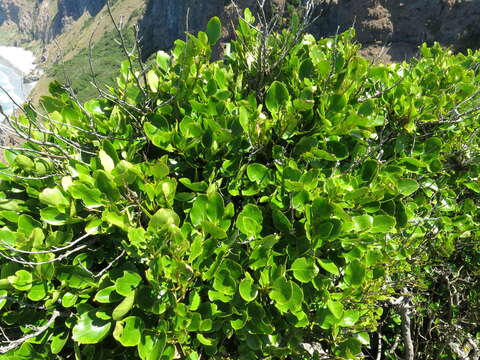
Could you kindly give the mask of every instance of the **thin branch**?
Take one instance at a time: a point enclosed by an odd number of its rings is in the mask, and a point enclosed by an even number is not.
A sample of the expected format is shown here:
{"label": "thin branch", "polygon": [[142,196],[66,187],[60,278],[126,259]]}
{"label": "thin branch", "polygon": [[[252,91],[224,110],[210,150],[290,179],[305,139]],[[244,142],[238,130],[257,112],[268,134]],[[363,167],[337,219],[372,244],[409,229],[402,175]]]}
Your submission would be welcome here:
{"label": "thin branch", "polygon": [[67,245],[59,248],[53,248],[48,250],[30,251],[23,250],[12,247],[2,240],[0,240],[1,243],[9,250],[25,254],[46,254],[60,252],[71,248],[91,235],[87,233],[75,240],[71,242]]}
{"label": "thin branch", "polygon": [[0,250],[0,256],[1,256],[10,261],[25,265],[32,266],[48,264],[61,261],[67,258],[71,255],[84,249],[87,248],[88,245],[85,244],[71,250],[66,253],[59,256],[53,259],[46,261],[38,262],[26,261],[22,259],[18,259],[18,258],[6,255],[2,252]]}
{"label": "thin branch", "polygon": [[56,311],[53,311],[52,315],[45,325],[38,328],[32,333],[24,336],[23,337],[13,341],[8,345],[6,346],[0,347],[0,354],[5,354],[14,349],[20,346],[28,340],[36,337],[40,335],[48,329],[60,315],[60,311],[54,310]]}
{"label": "thin branch", "polygon": [[110,0],[107,0],[106,3],[109,16],[120,38],[121,44],[125,54],[127,57],[131,69],[132,75],[133,75],[138,87],[146,98],[147,95],[144,88],[141,84],[139,79],[135,74],[130,52],[128,51],[125,39],[122,31],[114,18],[110,2]]}

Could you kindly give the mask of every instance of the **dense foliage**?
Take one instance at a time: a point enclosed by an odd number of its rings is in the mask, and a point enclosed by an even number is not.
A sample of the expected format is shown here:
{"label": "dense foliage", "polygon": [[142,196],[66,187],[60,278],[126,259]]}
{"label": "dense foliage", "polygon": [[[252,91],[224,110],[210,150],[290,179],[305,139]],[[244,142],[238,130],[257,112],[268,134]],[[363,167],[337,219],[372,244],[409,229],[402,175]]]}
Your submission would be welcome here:
{"label": "dense foliage", "polygon": [[81,104],[58,84],[51,84],[51,96],[42,98],[43,113],[28,106],[13,124],[18,134],[28,139],[21,149],[6,151],[7,162],[0,174],[1,267],[0,276],[2,347],[5,359],[97,359],[354,359],[363,357],[395,359],[414,350],[419,358],[460,358],[460,352],[477,351],[479,296],[478,204],[480,199],[477,108],[479,52],[454,55],[438,46],[420,48],[423,56],[409,64],[373,65],[360,56],[351,31],[333,38],[317,40],[306,34],[287,53],[283,50],[296,29],[260,36],[248,9],[237,30],[238,38],[226,47],[224,60],[211,62],[211,47],[221,35],[218,18],[211,19],[206,32],[176,42],[172,53],[158,52],[155,66],[142,74],[130,71],[134,58],[122,64],[120,74],[110,95]]}

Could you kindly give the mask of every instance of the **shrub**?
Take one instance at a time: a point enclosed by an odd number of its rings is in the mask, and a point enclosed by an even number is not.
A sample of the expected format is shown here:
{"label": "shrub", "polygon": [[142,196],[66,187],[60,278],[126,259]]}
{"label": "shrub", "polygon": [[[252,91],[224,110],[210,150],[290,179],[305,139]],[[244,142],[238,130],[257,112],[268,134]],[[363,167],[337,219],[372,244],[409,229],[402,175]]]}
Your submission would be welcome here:
{"label": "shrub", "polygon": [[[211,48],[220,35],[220,21],[213,17],[205,32],[177,41],[171,53],[158,52],[155,67],[143,73],[130,71],[131,60],[122,63],[120,74],[109,94],[81,105],[56,82],[50,86],[52,96],[41,99],[46,113],[37,112],[30,106],[11,124],[27,141],[22,148],[6,151],[8,165],[1,169],[0,229],[2,262],[0,267],[1,325],[5,333],[3,351],[8,359],[89,359],[229,359],[302,359],[319,358],[354,359],[386,347],[415,309],[419,317],[434,321],[433,333],[444,313],[446,290],[434,284],[429,275],[443,260],[452,272],[466,264],[471,275],[478,264],[478,162],[477,111],[479,54],[453,55],[437,46],[420,48],[424,57],[409,64],[373,65],[359,55],[352,30],[333,38],[317,40],[308,34],[292,44],[290,31],[260,36],[248,9],[237,30],[238,38],[227,47],[224,60],[210,62]],[[478,315],[457,311],[443,327]],[[460,246],[468,246],[470,259],[453,259]],[[400,349],[409,354],[409,333],[405,333]],[[435,290],[440,297],[425,304],[425,293]],[[478,299],[473,295],[462,303],[478,307]],[[479,330],[474,326],[466,329],[467,335]],[[371,345],[370,335],[381,338]],[[283,52],[283,44],[295,45]],[[442,349],[437,342],[430,350]]]}

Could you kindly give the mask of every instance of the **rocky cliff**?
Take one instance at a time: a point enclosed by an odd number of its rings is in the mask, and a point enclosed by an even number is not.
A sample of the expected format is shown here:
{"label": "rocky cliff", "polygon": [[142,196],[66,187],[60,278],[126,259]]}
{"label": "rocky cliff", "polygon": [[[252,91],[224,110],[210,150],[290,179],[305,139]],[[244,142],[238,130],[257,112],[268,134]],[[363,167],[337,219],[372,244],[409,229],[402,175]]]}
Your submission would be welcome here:
{"label": "rocky cliff", "polygon": [[332,0],[322,2],[321,7],[323,14],[314,27],[314,32],[320,36],[333,35],[337,31],[343,31],[352,26],[356,27],[357,39],[364,47],[364,53],[370,56],[376,56],[383,47],[386,52],[383,56],[383,60],[399,61],[414,54],[418,46],[423,42],[431,43],[437,41],[446,46],[450,46],[456,51],[462,51],[468,48],[480,48],[480,29],[478,22],[480,15],[480,1],[461,0]]}
{"label": "rocky cliff", "polygon": [[39,40],[45,43],[49,42],[59,35],[68,30],[68,26],[76,21],[86,12],[93,17],[102,9],[105,4],[106,0],[0,0],[0,28],[5,33],[9,33],[15,36],[17,43],[27,42]]}
{"label": "rocky cliff", "polygon": [[[373,57],[380,55],[382,61],[399,61],[414,55],[418,46],[423,42],[431,43],[437,41],[458,51],[471,47],[480,47],[480,27],[477,22],[480,17],[480,1],[461,0],[318,0],[318,12],[320,16],[310,30],[317,36],[330,36],[354,26],[357,32],[357,39],[364,47],[363,52],[366,56]],[[220,16],[227,27],[231,23],[233,12],[228,0],[212,0],[201,2],[193,0],[149,0],[145,14],[140,24],[143,37],[144,51],[147,56],[157,49],[169,47],[175,39],[182,37],[187,26],[186,18],[188,13],[188,29],[193,32],[203,29],[209,18],[214,15]],[[236,0],[240,7],[256,7],[256,1]],[[274,2],[283,2],[278,0],[270,0]],[[384,54],[379,54],[382,49]]]}
{"label": "rocky cliff", "polygon": [[[333,35],[337,30],[342,31],[353,25],[357,31],[357,38],[366,48],[365,53],[372,55],[386,44],[386,58],[394,61],[413,54],[417,46],[422,42],[438,41],[445,45],[451,45],[457,50],[480,46],[480,28],[477,24],[480,13],[480,1],[459,0],[318,0],[320,17],[311,29],[316,36]],[[25,42],[36,40],[46,43],[66,32],[83,16],[94,18],[105,5],[106,0],[0,0],[0,43],[7,41],[11,43],[10,38]],[[203,29],[209,18],[215,15],[220,16],[228,27],[231,22],[233,13],[229,0],[118,0],[110,2],[115,5],[121,3],[131,1],[133,8],[145,7],[145,13],[139,23],[144,55],[147,56],[157,50],[170,47],[174,40],[184,36],[185,30],[193,32]],[[255,7],[256,0],[236,0],[240,7]],[[274,2],[281,2],[286,0],[270,0]],[[7,35],[15,33],[14,37]]]}

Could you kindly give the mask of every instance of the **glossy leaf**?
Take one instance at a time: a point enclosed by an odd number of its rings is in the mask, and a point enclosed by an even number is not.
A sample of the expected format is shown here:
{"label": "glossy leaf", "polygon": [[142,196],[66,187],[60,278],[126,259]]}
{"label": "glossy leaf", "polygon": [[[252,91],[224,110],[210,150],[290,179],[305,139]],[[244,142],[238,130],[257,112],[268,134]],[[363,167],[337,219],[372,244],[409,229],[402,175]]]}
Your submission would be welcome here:
{"label": "glossy leaf", "polygon": [[345,273],[344,278],[347,283],[353,286],[358,286],[362,284],[365,279],[366,272],[365,269],[364,265],[359,262],[358,260],[354,260],[354,261],[347,265],[345,269]]}
{"label": "glossy leaf", "polygon": [[292,263],[291,268],[293,272],[294,277],[299,281],[303,283],[307,283],[311,281],[318,274],[318,270],[313,259],[309,258],[301,257],[303,258],[298,258]]}
{"label": "glossy leaf", "polygon": [[238,216],[236,223],[239,230],[246,235],[250,236],[254,236],[259,234],[262,229],[263,216],[261,211],[257,205],[247,204],[243,209]]}
{"label": "glossy leaf", "polygon": [[208,40],[210,45],[213,45],[220,39],[221,35],[221,23],[219,18],[218,17],[215,17],[211,18],[207,25],[207,30]]}
{"label": "glossy leaf", "polygon": [[276,113],[280,107],[286,106],[287,102],[289,101],[290,97],[289,93],[286,87],[283,83],[278,81],[274,81],[271,85],[267,92],[266,97],[265,103],[268,110],[272,113]]}
{"label": "glossy leaf", "polygon": [[253,301],[257,296],[258,292],[253,279],[247,273],[247,277],[245,278],[240,282],[239,289],[240,294],[243,299],[248,302]]}
{"label": "glossy leaf", "polygon": [[115,288],[117,292],[121,295],[126,296],[130,294],[141,282],[142,279],[140,275],[136,273],[131,271],[125,270],[122,276],[118,278],[115,282]]}
{"label": "glossy leaf", "polygon": [[126,347],[135,346],[139,344],[141,339],[141,336],[144,330],[144,323],[142,319],[138,317],[134,316],[130,316],[120,321],[117,321],[113,332],[113,337],[121,344]]}
{"label": "glossy leaf", "polygon": [[82,344],[95,344],[101,341],[109,334],[112,323],[106,312],[93,309],[82,314],[73,328],[72,335],[73,340]]}

